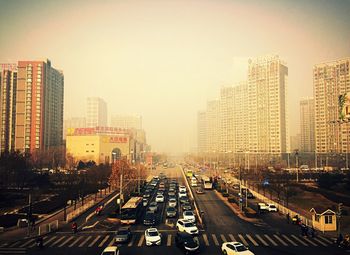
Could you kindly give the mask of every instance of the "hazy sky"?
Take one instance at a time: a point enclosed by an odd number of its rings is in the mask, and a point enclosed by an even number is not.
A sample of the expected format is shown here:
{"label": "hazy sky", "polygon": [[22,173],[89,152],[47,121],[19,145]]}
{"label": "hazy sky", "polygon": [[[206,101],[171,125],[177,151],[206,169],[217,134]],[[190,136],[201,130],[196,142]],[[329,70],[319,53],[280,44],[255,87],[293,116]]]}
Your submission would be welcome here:
{"label": "hazy sky", "polygon": [[217,98],[221,87],[246,79],[247,58],[270,54],[278,54],[289,66],[289,106],[291,135],[299,132],[299,99],[304,96],[312,96],[312,68],[314,64],[350,56],[350,1],[326,1],[322,0],[306,1],[228,1],[223,0],[173,1],[162,0],[156,1],[19,1],[0,0],[0,62],[16,62],[22,60],[50,59],[54,67],[65,71],[65,118],[85,115],[86,96],[101,96],[108,104],[108,114],[141,114],[148,140],[154,149],[161,151],[182,151],[194,146],[196,141],[196,115],[198,110],[205,109],[206,101]]}

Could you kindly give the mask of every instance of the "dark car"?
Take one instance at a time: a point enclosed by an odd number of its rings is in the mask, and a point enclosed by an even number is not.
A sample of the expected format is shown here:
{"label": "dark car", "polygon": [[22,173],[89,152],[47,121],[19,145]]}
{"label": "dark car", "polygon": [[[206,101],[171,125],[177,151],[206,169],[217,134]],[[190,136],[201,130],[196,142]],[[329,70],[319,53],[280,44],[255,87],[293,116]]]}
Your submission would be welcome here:
{"label": "dark car", "polygon": [[154,212],[152,211],[147,211],[145,216],[144,219],[143,224],[147,226],[151,226],[155,225],[156,221],[156,217]]}
{"label": "dark car", "polygon": [[191,204],[188,202],[182,204],[182,209],[185,211],[191,210],[192,208]]}
{"label": "dark car", "polygon": [[130,239],[132,234],[131,233],[130,229],[128,228],[121,228],[116,232],[115,237],[115,243],[127,243]]}
{"label": "dark car", "polygon": [[176,217],[177,211],[175,207],[168,207],[166,210],[166,216],[170,218],[175,217]]}
{"label": "dark car", "polygon": [[182,249],[186,254],[198,252],[200,247],[198,237],[194,237],[191,235],[187,233],[183,232],[178,232],[175,237],[175,242],[176,246]]}
{"label": "dark car", "polygon": [[179,198],[179,200],[181,204],[185,203],[189,203],[189,200],[187,196],[182,196],[184,197]]}

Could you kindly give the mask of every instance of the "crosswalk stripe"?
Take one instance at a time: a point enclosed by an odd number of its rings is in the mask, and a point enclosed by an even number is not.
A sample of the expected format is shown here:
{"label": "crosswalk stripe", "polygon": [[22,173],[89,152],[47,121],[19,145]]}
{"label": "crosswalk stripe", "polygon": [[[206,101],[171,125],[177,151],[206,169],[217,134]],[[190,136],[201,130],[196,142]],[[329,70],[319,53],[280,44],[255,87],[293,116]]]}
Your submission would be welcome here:
{"label": "crosswalk stripe", "polygon": [[138,247],[142,246],[143,240],[144,242],[145,236],[143,235],[141,235],[141,239],[140,237],[139,241],[137,245]]}
{"label": "crosswalk stripe", "polygon": [[303,240],[307,241],[309,243],[314,246],[318,246],[318,245],[306,237],[303,237]]}
{"label": "crosswalk stripe", "polygon": [[201,235],[203,236],[203,240],[204,240],[206,246],[209,246],[209,243],[208,238],[206,234]]}
{"label": "crosswalk stripe", "polygon": [[101,243],[99,243],[98,247],[102,247],[107,240],[109,239],[109,235],[106,235],[104,239],[103,239]]}
{"label": "crosswalk stripe", "polygon": [[70,236],[70,237],[58,246],[59,247],[61,247],[68,243],[68,242],[74,238],[74,236]]}
{"label": "crosswalk stripe", "polygon": [[226,237],[222,234],[220,236],[223,242],[227,242],[227,241]]}
{"label": "crosswalk stripe", "polygon": [[16,242],[10,245],[9,248],[11,248],[16,246],[22,241],[16,241]]}
{"label": "crosswalk stripe", "polygon": [[296,243],[284,234],[281,235],[294,246],[298,246]]}
{"label": "crosswalk stripe", "polygon": [[329,244],[332,244],[332,241],[331,241],[326,238],[322,236],[317,236],[317,238],[321,239]]}
{"label": "crosswalk stripe", "polygon": [[256,246],[260,246],[259,245],[249,234],[246,234],[247,238]]}
{"label": "crosswalk stripe", "polygon": [[229,236],[231,240],[231,241],[236,242],[236,240],[232,234],[229,234]]}
{"label": "crosswalk stripe", "polygon": [[80,244],[78,247],[83,247],[92,237],[93,236],[89,236],[81,243]]}
{"label": "crosswalk stripe", "polygon": [[171,239],[172,235],[170,233],[167,237],[167,246],[170,246],[171,244]]}
{"label": "crosswalk stripe", "polygon": [[17,254],[15,255],[22,254],[27,254],[26,248],[18,248],[14,247],[10,248],[11,247],[4,248],[6,247],[1,247],[0,249],[0,253],[3,254]]}
{"label": "crosswalk stripe", "polygon": [[278,246],[278,244],[271,238],[266,234],[264,234],[265,238],[267,238],[274,246]]}
{"label": "crosswalk stripe", "polygon": [[323,242],[323,241],[316,238],[314,238],[312,239],[323,246],[329,246]]}
{"label": "crosswalk stripe", "polygon": [[296,236],[292,234],[291,237],[293,238],[304,245],[304,246],[308,246],[308,244]]}
{"label": "crosswalk stripe", "polygon": [[88,247],[92,247],[97,241],[101,236],[99,235],[97,236],[96,237],[88,246]]}
{"label": "crosswalk stripe", "polygon": [[265,246],[269,246],[269,245],[260,235],[256,234],[255,236],[259,239],[259,241],[263,243]]}
{"label": "crosswalk stripe", "polygon": [[289,245],[280,238],[280,237],[275,234],[273,236],[281,243],[285,246],[287,246]]}
{"label": "crosswalk stripe", "polygon": [[65,236],[63,236],[61,237],[51,244],[49,246],[51,247],[57,244],[65,238]]}
{"label": "crosswalk stripe", "polygon": [[131,240],[128,244],[128,245],[126,246],[131,247],[135,241],[136,237],[136,235],[133,235]]}
{"label": "crosswalk stripe", "polygon": [[21,248],[26,246],[30,244],[30,243],[35,241],[35,239],[31,239],[19,246]]}
{"label": "crosswalk stripe", "polygon": [[83,236],[79,236],[76,240],[73,240],[75,241],[68,246],[69,247],[73,247],[79,240],[83,238]]}
{"label": "crosswalk stripe", "polygon": [[240,234],[238,236],[241,240],[245,246],[249,246],[248,242],[246,241],[244,237]]}
{"label": "crosswalk stripe", "polygon": [[216,246],[219,246],[219,243],[215,234],[212,234],[212,238]]}
{"label": "crosswalk stripe", "polygon": [[44,241],[44,246],[46,246],[51,242],[59,236],[54,236],[52,237],[48,240],[45,242]]}

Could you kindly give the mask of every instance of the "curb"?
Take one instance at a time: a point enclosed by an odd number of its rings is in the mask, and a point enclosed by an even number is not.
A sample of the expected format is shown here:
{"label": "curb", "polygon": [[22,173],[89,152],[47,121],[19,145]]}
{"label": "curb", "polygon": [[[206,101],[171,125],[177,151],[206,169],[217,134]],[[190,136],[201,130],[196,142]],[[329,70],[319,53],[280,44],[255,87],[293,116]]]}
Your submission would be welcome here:
{"label": "curb", "polygon": [[243,214],[240,210],[230,203],[216,190],[214,190],[217,197],[225,203],[234,213],[237,216],[241,219],[251,223],[254,223],[261,222],[261,220],[253,218],[249,218],[243,215]]}

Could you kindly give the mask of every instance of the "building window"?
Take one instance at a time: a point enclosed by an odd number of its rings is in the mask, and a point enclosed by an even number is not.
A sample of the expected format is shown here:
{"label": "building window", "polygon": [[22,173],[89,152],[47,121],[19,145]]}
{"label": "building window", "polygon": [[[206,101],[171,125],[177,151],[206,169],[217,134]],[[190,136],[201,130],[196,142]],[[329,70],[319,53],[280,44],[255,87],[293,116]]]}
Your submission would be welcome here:
{"label": "building window", "polygon": [[316,214],[315,217],[315,221],[318,222],[320,221],[320,215]]}
{"label": "building window", "polygon": [[86,150],[87,153],[90,151]]}
{"label": "building window", "polygon": [[325,224],[332,224],[332,215],[326,215],[324,216],[325,218]]}

